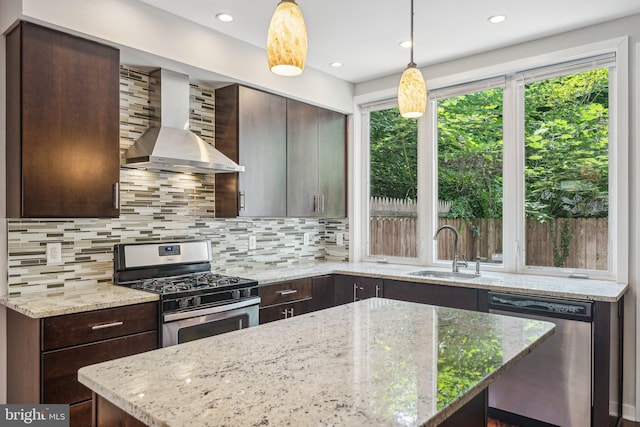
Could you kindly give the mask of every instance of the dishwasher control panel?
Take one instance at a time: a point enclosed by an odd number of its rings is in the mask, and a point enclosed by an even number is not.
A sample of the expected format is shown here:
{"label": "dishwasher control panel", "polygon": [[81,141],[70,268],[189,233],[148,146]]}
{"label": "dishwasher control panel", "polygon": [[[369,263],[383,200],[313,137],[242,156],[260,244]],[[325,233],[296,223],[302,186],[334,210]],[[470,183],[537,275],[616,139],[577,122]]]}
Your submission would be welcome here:
{"label": "dishwasher control panel", "polygon": [[489,306],[490,310],[501,310],[514,312],[536,314],[542,316],[572,318],[578,320],[591,321],[593,302],[589,301],[575,300],[517,294],[510,294],[489,292]]}

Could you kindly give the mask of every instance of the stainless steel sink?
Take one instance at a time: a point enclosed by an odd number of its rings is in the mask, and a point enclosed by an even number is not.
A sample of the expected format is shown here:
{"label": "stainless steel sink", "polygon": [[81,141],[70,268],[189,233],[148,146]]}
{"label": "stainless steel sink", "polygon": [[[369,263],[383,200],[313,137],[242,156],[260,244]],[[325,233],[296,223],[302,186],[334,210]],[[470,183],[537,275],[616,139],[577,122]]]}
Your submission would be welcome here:
{"label": "stainless steel sink", "polygon": [[423,270],[419,271],[408,273],[410,275],[425,277],[444,278],[461,278],[470,279],[480,277],[480,274],[471,273],[457,272],[458,273],[448,271],[428,270]]}

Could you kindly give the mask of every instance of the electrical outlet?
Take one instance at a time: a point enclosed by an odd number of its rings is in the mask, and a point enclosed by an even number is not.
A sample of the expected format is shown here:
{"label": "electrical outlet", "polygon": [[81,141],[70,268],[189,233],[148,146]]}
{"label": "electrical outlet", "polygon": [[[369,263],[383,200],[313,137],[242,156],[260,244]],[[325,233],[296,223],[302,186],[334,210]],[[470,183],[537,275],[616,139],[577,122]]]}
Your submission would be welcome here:
{"label": "electrical outlet", "polygon": [[249,250],[255,250],[257,246],[257,241],[256,236],[250,235],[252,236],[249,236],[248,244]]}
{"label": "electrical outlet", "polygon": [[303,244],[306,246],[310,244],[310,233],[306,232],[303,235]]}
{"label": "electrical outlet", "polygon": [[344,246],[344,235],[342,232],[338,232],[337,234],[336,232],[336,245],[339,246]]}
{"label": "electrical outlet", "polygon": [[62,263],[61,243],[46,243],[46,257],[47,265],[56,265]]}

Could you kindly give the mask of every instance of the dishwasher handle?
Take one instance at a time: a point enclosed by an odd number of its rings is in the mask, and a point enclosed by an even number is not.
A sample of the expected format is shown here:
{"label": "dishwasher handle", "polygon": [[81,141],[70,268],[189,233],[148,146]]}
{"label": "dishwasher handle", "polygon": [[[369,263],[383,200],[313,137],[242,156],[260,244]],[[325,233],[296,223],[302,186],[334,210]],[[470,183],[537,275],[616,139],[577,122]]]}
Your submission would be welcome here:
{"label": "dishwasher handle", "polygon": [[518,313],[527,313],[550,317],[587,321],[590,322],[593,317],[593,301],[585,301],[527,295],[509,294],[489,292],[489,309],[507,311]]}

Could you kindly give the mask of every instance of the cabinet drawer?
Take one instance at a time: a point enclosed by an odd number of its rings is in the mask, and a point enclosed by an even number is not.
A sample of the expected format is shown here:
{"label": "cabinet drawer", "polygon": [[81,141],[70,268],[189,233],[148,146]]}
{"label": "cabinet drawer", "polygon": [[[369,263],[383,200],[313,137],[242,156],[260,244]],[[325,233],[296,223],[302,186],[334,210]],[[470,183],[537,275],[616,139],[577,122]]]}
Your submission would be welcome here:
{"label": "cabinet drawer", "polygon": [[289,281],[267,286],[261,287],[259,291],[261,299],[261,307],[279,304],[287,302],[305,299],[310,299],[312,296],[312,278],[304,279]]}
{"label": "cabinet drawer", "polygon": [[313,311],[311,305],[313,299],[307,299],[299,301],[266,307],[259,310],[259,323],[263,324],[304,314]]}
{"label": "cabinet drawer", "polygon": [[158,318],[157,311],[157,302],[147,303],[113,308],[102,310],[65,315],[43,319],[43,338],[42,349],[45,351],[93,342],[125,335],[148,331],[157,329]]}
{"label": "cabinet drawer", "polygon": [[152,331],[139,334],[99,342],[51,352],[43,353],[42,358],[42,402],[47,404],[68,403],[75,403],[91,399],[91,391],[77,381],[77,371],[82,367],[151,350],[157,349],[157,331]]}

